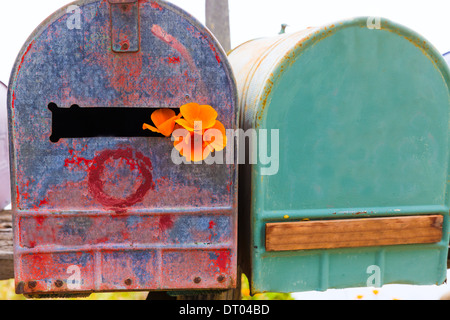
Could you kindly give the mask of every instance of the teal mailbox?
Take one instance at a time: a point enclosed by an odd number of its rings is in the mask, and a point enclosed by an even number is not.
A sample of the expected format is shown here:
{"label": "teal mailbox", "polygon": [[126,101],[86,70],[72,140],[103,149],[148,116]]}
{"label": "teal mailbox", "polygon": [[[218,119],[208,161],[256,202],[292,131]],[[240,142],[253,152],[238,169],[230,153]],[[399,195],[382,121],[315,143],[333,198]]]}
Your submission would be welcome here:
{"label": "teal mailbox", "polygon": [[[243,165],[240,175],[240,216],[241,240],[250,251],[243,252],[244,270],[250,278],[252,292],[295,292],[393,284],[440,285],[446,280],[447,256],[449,241],[449,86],[450,72],[444,59],[430,43],[411,30],[385,19],[371,17],[354,19],[290,34],[249,41],[228,54],[237,79],[240,101],[241,128],[248,132],[253,130],[260,139],[249,158],[257,161]],[[261,156],[261,147],[272,157],[270,169]]]}

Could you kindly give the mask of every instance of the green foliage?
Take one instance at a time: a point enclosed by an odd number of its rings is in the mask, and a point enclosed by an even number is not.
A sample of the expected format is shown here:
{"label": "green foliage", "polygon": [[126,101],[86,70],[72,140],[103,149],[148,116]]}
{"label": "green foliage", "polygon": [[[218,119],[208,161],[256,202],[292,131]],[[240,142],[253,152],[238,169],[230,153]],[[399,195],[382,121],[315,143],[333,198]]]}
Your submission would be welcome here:
{"label": "green foliage", "polygon": [[257,294],[252,296],[250,295],[249,284],[248,278],[243,274],[242,277],[242,300],[294,300],[294,298],[290,295],[292,294],[284,293],[269,293]]}
{"label": "green foliage", "polygon": [[[148,292],[122,292],[120,293],[96,293],[87,298],[81,299],[69,299],[72,300],[145,300],[147,296]],[[15,294],[14,284],[14,280],[10,280],[6,281],[0,281],[0,300],[27,300],[23,295],[19,295]]]}

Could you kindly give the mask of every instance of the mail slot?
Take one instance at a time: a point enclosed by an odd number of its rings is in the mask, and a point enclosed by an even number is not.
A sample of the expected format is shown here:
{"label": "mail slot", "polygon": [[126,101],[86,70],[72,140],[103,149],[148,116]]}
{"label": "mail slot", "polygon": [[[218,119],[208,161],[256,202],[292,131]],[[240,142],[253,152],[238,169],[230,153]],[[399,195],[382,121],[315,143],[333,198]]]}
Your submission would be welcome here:
{"label": "mail slot", "polygon": [[449,199],[447,195],[449,159],[449,70],[443,58],[431,44],[413,31],[383,18],[358,18],[303,31],[249,41],[229,53],[229,59],[236,77],[240,102],[241,127],[245,130],[255,130],[259,135],[279,137],[279,139],[267,139],[267,149],[280,163],[274,170],[268,170],[264,161],[244,164],[240,173],[240,224],[242,242],[251,244],[242,255],[253,292],[296,292],[391,284],[440,285],[445,281],[447,268]]}
{"label": "mail slot", "polygon": [[[237,167],[234,163],[224,164],[184,159],[175,147],[174,136],[167,133],[170,120],[174,131],[184,127],[174,123],[183,117],[183,106],[208,110],[210,115],[216,113],[212,125],[220,122],[227,129],[236,129],[237,94],[235,82],[226,54],[207,29],[186,12],[165,1],[82,0],[62,8],[41,24],[29,38],[19,54],[12,73],[8,95],[11,129],[11,149],[16,292],[30,296],[80,294],[117,291],[167,291],[224,290],[236,287],[237,231]],[[174,155],[183,162],[173,161]]]}
{"label": "mail slot", "polygon": [[7,109],[6,105],[7,101],[7,87],[0,81],[0,182],[0,211],[11,203],[10,182],[10,176],[8,142],[8,132]]}

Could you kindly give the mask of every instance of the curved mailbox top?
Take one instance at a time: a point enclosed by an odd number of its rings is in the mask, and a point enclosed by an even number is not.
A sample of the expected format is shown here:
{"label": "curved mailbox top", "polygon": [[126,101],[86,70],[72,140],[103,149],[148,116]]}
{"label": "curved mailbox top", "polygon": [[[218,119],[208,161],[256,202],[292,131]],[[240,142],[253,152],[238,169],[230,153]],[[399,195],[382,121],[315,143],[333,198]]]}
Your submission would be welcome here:
{"label": "curved mailbox top", "polygon": [[[13,210],[16,216],[15,240],[16,280],[19,293],[172,289],[228,288],[236,284],[237,166],[233,164],[187,164],[173,161],[172,156],[182,160],[171,138],[143,130],[143,123],[152,124],[151,115],[156,109],[173,109],[177,115],[182,105],[193,103],[212,105],[226,129],[236,129],[237,94],[234,78],[225,53],[209,31],[187,13],[164,1],[135,0],[121,1],[80,0],[58,11],[41,24],[26,42],[18,57],[11,76],[8,98],[11,124],[12,156]],[[55,285],[55,280],[67,279],[70,265],[80,266],[84,278],[80,289]],[[38,283],[32,288],[21,285],[31,280]],[[196,276],[202,281],[192,282]]]}
{"label": "curved mailbox top", "polygon": [[8,149],[8,129],[7,110],[6,106],[7,98],[7,88],[4,84],[0,82],[0,182],[0,211],[4,208],[11,203],[10,182],[9,152]]}
{"label": "curved mailbox top", "polygon": [[[305,219],[334,219],[386,217],[437,213],[447,216],[449,209],[448,185],[449,153],[449,70],[443,58],[431,44],[413,31],[385,19],[371,18],[358,18],[295,33],[250,41],[233,50],[228,56],[237,80],[240,101],[241,126],[245,128],[279,130],[279,141],[268,139],[268,148],[274,156],[279,150],[279,163],[273,171],[261,160],[248,173],[251,184],[252,205],[251,214],[254,230],[264,230],[266,223],[301,221]],[[330,287],[365,286],[367,263],[376,264],[382,255],[354,258],[355,271],[344,271],[344,260],[329,257],[318,261],[313,254],[320,255],[325,251],[294,251],[282,256],[264,251],[270,240],[264,232],[255,231],[252,249],[254,265],[254,288],[255,292],[277,290],[288,291],[326,289]],[[425,263],[432,266],[427,272],[405,273],[386,271],[385,282],[439,283],[445,279],[445,262],[448,233],[444,231],[442,241],[431,249]],[[328,270],[325,261],[336,268],[309,278],[302,276],[300,269],[289,272],[289,266],[302,265],[304,274],[316,274],[314,270]],[[348,253],[348,262],[357,252],[347,249],[332,253]],[[441,252],[439,262],[432,258],[436,248]],[[399,254],[396,263],[410,259]],[[282,278],[273,270],[283,270],[282,275],[291,274]],[[342,271],[343,277],[332,277]]]}
{"label": "curved mailbox top", "polygon": [[[115,157],[127,157],[127,152],[132,149],[133,157],[147,158],[153,169],[151,179],[156,186],[155,190],[126,204],[134,209],[148,209],[212,207],[231,207],[234,201],[234,166],[174,165],[171,159],[173,144],[170,138],[148,138],[142,128],[144,122],[149,123],[152,110],[159,108],[177,108],[189,102],[211,105],[219,112],[218,118],[228,130],[235,128],[236,91],[234,81],[226,56],[211,34],[188,14],[163,1],[129,1],[128,8],[116,1],[78,1],[73,5],[60,10],[39,26],[26,43],[19,55],[12,74],[9,93],[9,106],[11,110],[14,171],[17,190],[14,200],[19,210],[33,210],[37,207],[46,210],[91,210],[112,208],[107,199],[116,198],[128,199],[128,190],[138,189],[141,184],[135,170],[117,173],[122,177],[116,186],[106,185],[102,187],[106,194],[96,194],[98,188],[91,185],[88,175],[91,164],[101,161],[100,153],[106,150],[116,151]],[[68,113],[66,118],[52,120],[52,113],[48,107],[50,103]],[[96,132],[83,132],[83,127],[101,128],[110,125],[104,136],[92,138]],[[75,127],[74,138],[64,138],[68,127]],[[71,114],[69,108],[77,104],[83,112],[79,117],[75,109]],[[71,123],[67,118],[82,118],[79,123]],[[109,184],[113,182],[90,180],[94,184]],[[118,174],[107,169],[101,174]],[[113,41],[121,42],[120,49]],[[114,137],[114,129],[120,132]],[[133,109],[122,113],[124,108]]]}
{"label": "curved mailbox top", "polygon": [[260,203],[267,211],[382,206],[448,205],[446,194],[448,163],[449,71],[443,59],[433,46],[410,30],[383,19],[379,29],[368,29],[366,17],[270,39],[258,39],[240,46],[229,55],[237,80],[241,102],[242,124],[243,128],[280,129],[280,161],[278,174],[266,178],[261,186],[265,195]]}

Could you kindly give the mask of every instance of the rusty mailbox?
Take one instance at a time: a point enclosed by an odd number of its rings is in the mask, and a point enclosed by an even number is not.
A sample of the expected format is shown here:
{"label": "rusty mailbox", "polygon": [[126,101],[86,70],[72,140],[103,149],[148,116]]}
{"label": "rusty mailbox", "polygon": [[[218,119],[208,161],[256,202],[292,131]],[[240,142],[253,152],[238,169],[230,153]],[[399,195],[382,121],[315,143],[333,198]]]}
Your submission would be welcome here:
{"label": "rusty mailbox", "polygon": [[449,237],[449,157],[450,71],[442,57],[432,44],[412,30],[384,18],[360,17],[302,31],[246,42],[228,55],[238,83],[242,127],[246,130],[255,129],[280,138],[269,140],[267,149],[274,155],[271,169],[263,161],[243,167],[240,188],[242,207],[240,229],[249,243],[245,270],[250,278],[252,292],[292,292],[372,286],[391,284],[440,285],[446,280]]}
{"label": "rusty mailbox", "polygon": [[163,1],[131,0],[80,0],[56,12],[38,27],[26,42],[17,59],[11,76],[8,98],[12,153],[11,157],[12,175],[16,292],[30,295],[102,292],[109,291],[200,290],[228,289],[236,286],[237,231],[237,191],[236,168],[235,164],[175,163],[172,159],[174,144],[171,138],[142,128],[144,123],[152,124],[151,117],[156,110],[170,109],[178,115],[181,106],[191,103],[212,106],[226,129],[235,129],[237,97],[234,79],[225,54],[210,32],[191,16],[173,5]]}

